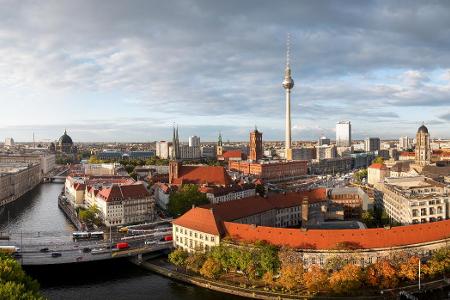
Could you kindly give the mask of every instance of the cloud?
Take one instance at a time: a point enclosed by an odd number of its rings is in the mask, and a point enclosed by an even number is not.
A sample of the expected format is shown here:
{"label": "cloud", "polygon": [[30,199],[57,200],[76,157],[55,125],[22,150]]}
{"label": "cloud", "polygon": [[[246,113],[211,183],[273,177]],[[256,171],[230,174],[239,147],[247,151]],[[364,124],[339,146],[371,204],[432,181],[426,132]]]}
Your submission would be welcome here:
{"label": "cloud", "polygon": [[[84,140],[103,137],[97,135],[95,123],[88,120],[111,118],[109,138],[120,140],[132,137],[141,140],[148,139],[144,127],[155,128],[154,139],[164,138],[166,131],[158,131],[157,121],[165,127],[175,121],[189,127],[195,125],[205,130],[196,134],[215,137],[208,125],[218,130],[229,126],[249,128],[255,124],[267,128],[268,137],[283,139],[284,93],[282,86],[286,32],[292,33],[292,70],[296,85],[293,91],[293,117],[305,126],[301,133],[303,137],[315,138],[319,127],[330,133],[335,122],[341,119],[350,119],[373,133],[380,123],[390,126],[399,122],[408,123],[424,108],[449,106],[450,81],[449,76],[450,54],[448,43],[450,36],[449,4],[445,2],[424,3],[370,2],[349,1],[343,4],[332,1],[307,2],[295,1],[227,1],[223,2],[197,1],[51,1],[37,2],[30,1],[5,1],[0,6],[0,103],[9,112],[0,122],[10,125],[18,120],[11,116],[18,115],[39,127],[51,120],[58,124],[68,123],[91,133],[79,137]],[[121,119],[148,118],[149,123],[135,125],[135,133],[117,120]],[[233,140],[247,138],[242,130],[229,130]],[[409,118],[402,113],[403,109],[414,111]],[[438,114],[429,117],[438,119]]]}

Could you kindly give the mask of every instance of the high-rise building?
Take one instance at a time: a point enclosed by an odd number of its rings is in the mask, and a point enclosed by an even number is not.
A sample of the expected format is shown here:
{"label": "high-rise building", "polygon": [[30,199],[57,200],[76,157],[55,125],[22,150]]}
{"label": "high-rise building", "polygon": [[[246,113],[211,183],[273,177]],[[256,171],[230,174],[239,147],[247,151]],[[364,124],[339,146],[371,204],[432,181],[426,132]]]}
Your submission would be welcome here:
{"label": "high-rise building", "polygon": [[157,141],[156,144],[156,156],[157,156],[162,159],[168,159],[169,157],[169,151],[170,143],[166,141]]}
{"label": "high-rise building", "polygon": [[365,151],[368,152],[372,152],[379,151],[380,149],[380,145],[381,143],[380,138],[374,137],[370,138],[366,138],[365,141]]}
{"label": "high-rise building", "polygon": [[250,132],[250,150],[249,159],[253,161],[258,161],[258,160],[262,159],[263,155],[262,132],[259,132],[255,127],[255,131]]}
{"label": "high-rise building", "polygon": [[339,147],[350,147],[352,143],[351,134],[351,122],[349,121],[341,121],[336,124],[336,146]]}
{"label": "high-rise building", "polygon": [[189,137],[189,147],[200,147],[200,137],[196,136],[193,136]]}
{"label": "high-rise building", "polygon": [[318,141],[318,146],[328,145],[332,144],[331,143],[330,139],[325,136],[321,136]]}
{"label": "high-rise building", "polygon": [[426,165],[430,163],[431,157],[431,153],[430,138],[428,130],[426,126],[422,125],[423,126],[420,126],[416,135],[415,161],[420,165]]}
{"label": "high-rise building", "polygon": [[294,82],[291,77],[290,60],[290,50],[289,37],[288,35],[287,46],[286,65],[285,72],[285,76],[282,84],[284,89],[285,89],[286,107],[285,133],[285,156],[286,160],[292,160],[291,137],[291,121],[290,100],[290,96],[291,90],[294,86]]}
{"label": "high-rise building", "polygon": [[399,150],[406,150],[411,148],[411,140],[408,136],[404,136],[399,138],[399,142],[398,146]]}
{"label": "high-rise building", "polygon": [[11,137],[7,137],[9,138],[5,138],[4,146],[9,147],[13,147],[14,145],[14,139]]}

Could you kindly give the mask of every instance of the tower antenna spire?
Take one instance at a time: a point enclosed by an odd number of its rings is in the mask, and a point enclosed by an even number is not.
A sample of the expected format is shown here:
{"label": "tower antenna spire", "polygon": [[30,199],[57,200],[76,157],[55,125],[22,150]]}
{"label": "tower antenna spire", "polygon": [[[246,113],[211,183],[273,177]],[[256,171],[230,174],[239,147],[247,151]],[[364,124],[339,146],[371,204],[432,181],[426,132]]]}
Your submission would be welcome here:
{"label": "tower antenna spire", "polygon": [[286,50],[286,68],[290,68],[290,33],[287,33]]}

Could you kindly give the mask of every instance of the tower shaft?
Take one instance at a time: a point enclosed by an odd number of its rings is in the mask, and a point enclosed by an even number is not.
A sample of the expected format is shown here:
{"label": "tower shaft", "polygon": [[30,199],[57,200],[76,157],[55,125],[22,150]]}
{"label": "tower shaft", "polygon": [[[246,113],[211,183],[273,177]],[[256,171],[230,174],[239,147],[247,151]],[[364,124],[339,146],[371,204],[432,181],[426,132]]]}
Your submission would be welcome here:
{"label": "tower shaft", "polygon": [[290,94],[291,90],[286,88],[285,92],[286,96],[286,106],[285,127],[285,157],[286,159],[290,160],[292,159],[291,140],[291,119],[290,98]]}

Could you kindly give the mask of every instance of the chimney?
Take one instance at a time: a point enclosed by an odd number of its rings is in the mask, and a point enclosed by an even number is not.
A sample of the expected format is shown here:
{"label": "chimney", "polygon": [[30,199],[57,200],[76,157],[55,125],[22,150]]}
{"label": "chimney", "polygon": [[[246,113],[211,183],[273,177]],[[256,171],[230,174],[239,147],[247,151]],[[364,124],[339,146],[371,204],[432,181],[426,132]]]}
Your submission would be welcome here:
{"label": "chimney", "polygon": [[192,204],[192,209],[195,208],[195,204]]}

